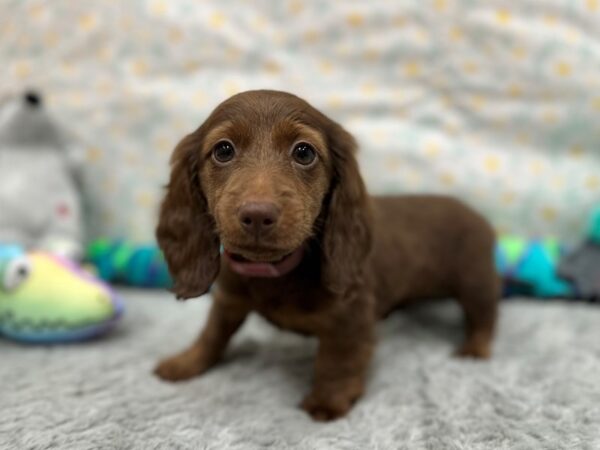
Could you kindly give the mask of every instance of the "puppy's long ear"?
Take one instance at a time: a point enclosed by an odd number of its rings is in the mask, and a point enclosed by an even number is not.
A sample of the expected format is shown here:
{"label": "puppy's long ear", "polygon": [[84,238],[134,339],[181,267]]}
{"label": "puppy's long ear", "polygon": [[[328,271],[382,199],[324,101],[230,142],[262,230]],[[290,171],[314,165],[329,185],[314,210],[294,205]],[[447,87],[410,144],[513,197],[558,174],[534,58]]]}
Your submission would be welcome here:
{"label": "puppy's long ear", "polygon": [[372,222],[370,202],[355,156],[357,145],[355,139],[338,124],[333,121],[327,133],[328,144],[333,164],[333,172],[329,197],[329,204],[325,206],[324,230],[322,246],[323,250],[322,275],[326,285],[332,292],[343,293],[354,284],[362,281],[364,266],[372,245]]}
{"label": "puppy's long ear", "polygon": [[199,296],[206,293],[219,272],[220,256],[219,249],[220,245],[214,222],[207,210],[207,204],[198,179],[198,168],[197,153],[201,144],[198,132],[194,132],[183,139],[176,147],[171,159],[171,173],[166,195],[161,205],[156,235],[174,281],[173,291],[180,300]]}

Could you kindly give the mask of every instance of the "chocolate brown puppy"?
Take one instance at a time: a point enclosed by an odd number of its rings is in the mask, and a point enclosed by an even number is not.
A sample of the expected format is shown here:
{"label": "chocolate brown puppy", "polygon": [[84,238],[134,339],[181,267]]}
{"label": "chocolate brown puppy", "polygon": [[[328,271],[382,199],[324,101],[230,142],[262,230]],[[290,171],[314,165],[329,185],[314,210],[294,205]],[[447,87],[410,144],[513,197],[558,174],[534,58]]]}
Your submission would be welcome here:
{"label": "chocolate brown puppy", "polygon": [[240,93],[221,103],[198,129],[183,138],[172,154],[172,170],[157,229],[157,237],[174,280],[174,291],[178,298],[186,299],[204,294],[215,280],[212,308],[201,336],[186,350],[160,363],[155,372],[165,380],[178,381],[200,375],[217,363],[232,336],[252,311],[284,329],[318,337],[319,342],[313,386],[301,405],[316,420],[331,420],[346,414],[365,389],[365,379],[375,345],[375,322],[403,303],[417,299],[455,297],[465,313],[466,339],[457,352],[461,356],[489,358],[496,320],[499,285],[493,262],[494,234],[486,220],[457,200],[441,196],[369,197],[355,161],[356,142],[346,130],[301,99],[285,92],[263,90]]}

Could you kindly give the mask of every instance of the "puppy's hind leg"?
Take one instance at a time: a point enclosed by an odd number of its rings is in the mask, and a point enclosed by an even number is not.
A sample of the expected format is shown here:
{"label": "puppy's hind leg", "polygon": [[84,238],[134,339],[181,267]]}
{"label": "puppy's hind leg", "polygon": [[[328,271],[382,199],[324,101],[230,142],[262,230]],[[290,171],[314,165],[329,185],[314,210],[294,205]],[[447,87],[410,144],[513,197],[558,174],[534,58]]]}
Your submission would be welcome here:
{"label": "puppy's hind leg", "polygon": [[496,326],[498,312],[499,290],[500,285],[498,277],[493,267],[487,268],[480,267],[477,272],[466,275],[460,281],[457,299],[463,310],[465,318],[466,334],[464,343],[456,351],[456,356],[479,358],[490,358],[492,343]]}

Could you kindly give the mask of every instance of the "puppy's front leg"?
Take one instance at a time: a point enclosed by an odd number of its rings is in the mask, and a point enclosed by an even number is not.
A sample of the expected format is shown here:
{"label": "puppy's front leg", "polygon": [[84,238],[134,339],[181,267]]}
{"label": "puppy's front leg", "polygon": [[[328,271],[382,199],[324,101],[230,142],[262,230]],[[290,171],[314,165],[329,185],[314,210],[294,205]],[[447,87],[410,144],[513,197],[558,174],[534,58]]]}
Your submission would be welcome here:
{"label": "puppy's front leg", "polygon": [[216,364],[224,352],[230,339],[243,323],[249,311],[242,303],[219,292],[216,292],[206,325],[197,340],[186,350],[160,362],[155,370],[155,374],[164,380],[173,381],[185,380],[203,373]]}
{"label": "puppy's front leg", "polygon": [[368,369],[371,359],[375,342],[374,333],[374,320],[365,320],[364,316],[359,318],[356,311],[352,319],[365,321],[359,325],[344,326],[342,321],[335,329],[319,336],[319,345],[315,369],[315,376],[312,390],[304,399],[301,405],[316,421],[329,421],[344,416],[351,408],[354,403],[363,393]]}

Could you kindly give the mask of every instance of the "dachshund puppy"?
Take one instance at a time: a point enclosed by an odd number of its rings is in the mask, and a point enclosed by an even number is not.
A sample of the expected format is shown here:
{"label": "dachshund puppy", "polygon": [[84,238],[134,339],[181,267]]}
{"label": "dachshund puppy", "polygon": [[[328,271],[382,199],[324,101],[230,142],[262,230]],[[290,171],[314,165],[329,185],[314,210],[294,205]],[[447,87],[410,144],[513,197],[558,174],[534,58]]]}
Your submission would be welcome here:
{"label": "dachshund puppy", "polygon": [[180,300],[204,295],[215,279],[212,308],[202,334],[188,349],[158,364],[156,375],[172,382],[200,375],[217,363],[228,343],[250,312],[257,312],[278,327],[319,338],[314,383],[301,405],[315,420],[328,421],[345,415],[364,391],[367,371],[374,350],[376,321],[401,304],[418,299],[454,297],[461,304],[466,320],[466,340],[456,353],[465,357],[488,358],[497,316],[498,281],[493,262],[494,232],[482,217],[458,201],[441,196],[368,197],[355,157],[357,142],[342,127],[298,97],[284,92],[263,90],[240,93],[221,103],[198,129],[182,139],[174,151],[171,162],[172,172],[160,213],[157,236],[174,280],[174,292]]}

